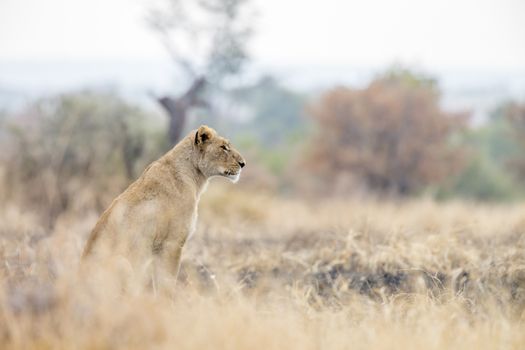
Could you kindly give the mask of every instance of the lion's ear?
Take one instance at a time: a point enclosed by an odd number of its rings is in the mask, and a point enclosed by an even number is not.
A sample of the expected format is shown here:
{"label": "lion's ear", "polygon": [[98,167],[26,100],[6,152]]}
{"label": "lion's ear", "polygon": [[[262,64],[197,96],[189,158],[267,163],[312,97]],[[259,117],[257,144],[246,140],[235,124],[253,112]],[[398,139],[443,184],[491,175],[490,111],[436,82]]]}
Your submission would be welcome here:
{"label": "lion's ear", "polygon": [[207,126],[205,125],[201,125],[203,126],[200,126],[195,135],[195,143],[196,145],[203,144],[210,140],[213,136],[213,130]]}

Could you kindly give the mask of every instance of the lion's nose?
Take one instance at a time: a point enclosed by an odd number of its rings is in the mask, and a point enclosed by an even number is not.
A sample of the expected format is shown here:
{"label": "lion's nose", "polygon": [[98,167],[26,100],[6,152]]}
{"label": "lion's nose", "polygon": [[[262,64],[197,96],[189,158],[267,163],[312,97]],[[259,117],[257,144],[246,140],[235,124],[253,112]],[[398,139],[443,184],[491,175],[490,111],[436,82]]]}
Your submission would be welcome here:
{"label": "lion's nose", "polygon": [[239,164],[242,169],[246,164],[244,161],[245,160],[242,160],[237,163]]}

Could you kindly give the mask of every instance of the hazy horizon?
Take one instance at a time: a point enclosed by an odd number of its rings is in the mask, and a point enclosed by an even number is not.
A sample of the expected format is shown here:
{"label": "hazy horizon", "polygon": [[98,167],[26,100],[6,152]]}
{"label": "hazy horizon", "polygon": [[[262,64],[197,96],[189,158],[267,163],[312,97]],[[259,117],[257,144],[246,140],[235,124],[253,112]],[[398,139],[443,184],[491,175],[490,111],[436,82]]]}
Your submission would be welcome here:
{"label": "hazy horizon", "polygon": [[[376,74],[397,62],[437,78],[444,93],[443,106],[453,109],[473,109],[477,115],[486,115],[493,106],[506,99],[523,99],[525,95],[525,23],[520,17],[525,11],[525,3],[518,0],[467,0],[451,3],[432,0],[419,1],[407,0],[388,1],[376,0],[365,2],[328,0],[322,3],[298,1],[254,0],[254,35],[249,45],[251,60],[244,74],[235,78],[239,82],[250,83],[258,76],[270,73],[286,86],[304,93],[313,93],[338,85],[363,86]],[[0,96],[0,108],[10,108],[37,97],[81,89],[111,89],[143,100],[150,93],[175,93],[185,88],[159,39],[146,24],[145,15],[155,2],[140,0],[96,0],[88,2],[77,0],[5,0],[0,3]]]}
{"label": "hazy horizon", "polygon": [[[521,18],[525,10],[525,3],[518,0],[467,0],[451,3],[432,0],[418,1],[408,0],[386,1],[379,0],[339,2],[335,0],[308,3],[299,1],[256,0],[254,22],[255,35],[250,43],[252,60],[259,65],[324,65],[383,66],[397,61],[439,70],[472,68],[490,70],[512,69],[525,70],[525,46],[523,42],[525,23]],[[13,60],[100,60],[117,59],[167,60],[167,55],[157,36],[146,26],[145,15],[154,6],[154,2],[142,0],[95,0],[88,2],[77,0],[49,0],[44,3],[36,0],[4,0],[0,5],[0,61]]]}

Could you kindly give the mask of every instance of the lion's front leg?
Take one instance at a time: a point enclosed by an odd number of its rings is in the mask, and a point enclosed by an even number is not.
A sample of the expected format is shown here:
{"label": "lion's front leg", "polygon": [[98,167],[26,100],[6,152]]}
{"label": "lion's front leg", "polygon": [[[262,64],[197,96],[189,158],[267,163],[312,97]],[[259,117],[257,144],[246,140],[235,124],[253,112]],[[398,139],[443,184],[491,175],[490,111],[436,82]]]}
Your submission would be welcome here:
{"label": "lion's front leg", "polygon": [[180,239],[172,242],[165,242],[161,252],[159,254],[157,262],[158,262],[155,275],[156,275],[155,280],[157,289],[167,292],[171,291],[175,285],[179,271],[183,247],[185,242],[186,241]]}
{"label": "lion's front leg", "polygon": [[179,242],[175,242],[172,244],[168,244],[166,248],[166,253],[164,257],[163,262],[167,272],[171,275],[172,278],[176,280],[179,272],[182,252],[183,247],[185,243],[185,240],[180,240]]}

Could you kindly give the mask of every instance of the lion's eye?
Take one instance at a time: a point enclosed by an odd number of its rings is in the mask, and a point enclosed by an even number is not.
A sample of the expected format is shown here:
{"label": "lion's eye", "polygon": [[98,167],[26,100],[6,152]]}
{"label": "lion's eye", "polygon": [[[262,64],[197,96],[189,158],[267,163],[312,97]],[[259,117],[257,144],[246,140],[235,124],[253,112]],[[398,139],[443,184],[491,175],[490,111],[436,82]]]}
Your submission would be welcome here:
{"label": "lion's eye", "polygon": [[226,151],[228,151],[229,150],[227,146],[225,145],[221,145],[221,148]]}

